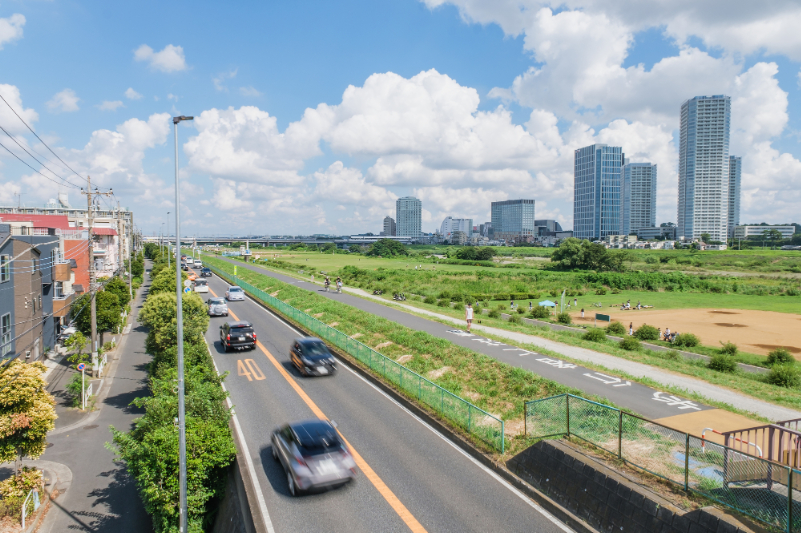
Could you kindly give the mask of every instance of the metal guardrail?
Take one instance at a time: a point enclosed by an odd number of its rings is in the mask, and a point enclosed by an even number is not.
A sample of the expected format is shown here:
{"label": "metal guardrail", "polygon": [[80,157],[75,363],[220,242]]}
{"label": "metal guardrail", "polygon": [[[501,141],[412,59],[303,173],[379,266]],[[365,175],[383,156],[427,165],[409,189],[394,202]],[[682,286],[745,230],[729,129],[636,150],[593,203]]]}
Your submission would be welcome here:
{"label": "metal guardrail", "polygon": [[248,293],[286,317],[298,323],[304,328],[348,353],[393,384],[412,398],[415,398],[455,424],[501,452],[505,452],[504,431],[504,421],[459,397],[355,339],[278,299],[272,296],[234,275],[223,271],[208,262],[204,264],[220,277],[227,279],[243,288]]}
{"label": "metal guardrail", "polygon": [[730,447],[717,444],[602,404],[569,394],[525,402],[525,434],[537,438],[564,436],[577,437],[613,455],[629,464],[738,511],[773,527],[789,532],[801,531],[801,492],[794,487],[801,475],[798,469],[772,462]]}

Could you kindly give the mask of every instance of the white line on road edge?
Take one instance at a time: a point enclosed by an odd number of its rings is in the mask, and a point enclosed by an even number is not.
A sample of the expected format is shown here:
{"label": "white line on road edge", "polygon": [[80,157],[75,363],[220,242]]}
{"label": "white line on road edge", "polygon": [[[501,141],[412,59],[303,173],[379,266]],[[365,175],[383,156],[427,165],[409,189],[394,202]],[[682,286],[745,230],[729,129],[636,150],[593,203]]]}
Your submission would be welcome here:
{"label": "white line on road edge", "polygon": [[[255,486],[258,503],[265,527],[269,533],[275,533],[269,514],[264,496],[253,465],[252,459],[239,423],[238,418],[234,410],[230,397],[226,396],[226,402],[231,412],[234,425],[237,436],[242,448],[242,453],[245,458],[247,468],[251,478]],[[213,363],[216,372],[219,376],[219,371],[206,341],[208,351]],[[224,383],[221,383],[223,390],[227,392]]]}
{"label": "white line on road edge", "polygon": [[[461,454],[533,508],[540,513],[557,527],[567,533],[575,533],[568,526],[560,521],[550,513],[523,493],[473,457],[454,443],[449,439],[411,411],[379,388],[354,371],[349,366],[345,365],[340,362],[340,365],[348,370],[354,375],[398,407],[452,447]],[[277,316],[272,312],[257,304],[260,309],[271,315],[290,329],[298,334],[302,335],[304,334]]]}

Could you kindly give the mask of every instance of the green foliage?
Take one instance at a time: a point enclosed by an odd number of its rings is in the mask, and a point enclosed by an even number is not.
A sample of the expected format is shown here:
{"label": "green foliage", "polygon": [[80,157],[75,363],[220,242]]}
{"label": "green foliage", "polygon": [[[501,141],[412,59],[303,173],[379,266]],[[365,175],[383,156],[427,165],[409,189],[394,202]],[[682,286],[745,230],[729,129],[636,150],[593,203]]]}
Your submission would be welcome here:
{"label": "green foliage", "polygon": [[625,335],[626,331],[625,326],[621,322],[617,321],[612,321],[606,328],[607,333],[613,335]]}
{"label": "green foliage", "polygon": [[488,317],[493,318],[500,318],[501,314],[499,310],[495,309],[489,310]]}
{"label": "green foliage", "polygon": [[724,355],[730,356],[732,357],[737,355],[738,349],[737,345],[729,341],[725,343],[721,342],[721,346],[720,353]]}
{"label": "green foliage", "polygon": [[[154,279],[149,290],[149,294],[167,293],[176,294],[176,278],[174,270],[170,269],[162,269]],[[188,275],[183,271],[181,271],[182,282],[188,279]]]}
{"label": "green foliage", "polygon": [[349,251],[352,253],[360,253],[361,251],[360,247],[358,245],[354,244],[349,247]]}
{"label": "green foliage", "polygon": [[437,302],[437,306],[442,307],[446,307],[450,306],[450,302],[449,299],[445,298],[442,299],[441,299]]}
{"label": "green foliage", "polygon": [[668,351],[661,352],[661,354],[663,358],[668,360],[677,361],[679,360],[681,356],[678,351],[674,350],[666,350]]}
{"label": "green foliage", "polygon": [[767,357],[766,362],[769,366],[777,365],[781,365],[795,363],[795,359],[791,353],[785,348],[778,348],[769,352]]}
{"label": "green foliage", "polygon": [[401,243],[391,239],[380,239],[371,245],[366,255],[371,256],[391,257],[398,256],[405,256],[409,254],[405,246]]}
{"label": "green foliage", "polygon": [[[22,466],[20,470],[10,477],[0,482],[0,496],[2,496],[2,503],[5,508],[8,515],[14,519],[20,519],[23,505],[31,490],[36,489],[42,494],[43,484],[43,472],[33,467]],[[32,498],[26,503],[26,516],[30,516],[34,510],[34,502]]]}
{"label": "green foliage", "polygon": [[604,330],[600,328],[589,328],[582,337],[585,340],[596,342],[604,342],[606,339],[606,334]]}
{"label": "green foliage", "polygon": [[557,316],[557,322],[568,325],[572,324],[572,318],[570,314],[566,312],[562,312],[564,313],[559,313]]}
{"label": "green foliage", "polygon": [[70,395],[72,407],[82,407],[82,400],[81,396],[83,387],[89,385],[84,381],[85,377],[79,372],[75,372],[65,386],[65,388]]}
{"label": "green foliage", "polygon": [[131,273],[133,277],[142,277],[144,273],[144,261],[141,256],[137,255],[135,259],[132,259],[131,264]]}
{"label": "green foliage", "polygon": [[797,366],[793,364],[775,364],[765,379],[765,381],[770,384],[786,388],[798,388],[801,383],[801,375]]}
{"label": "green foliage", "polygon": [[519,316],[515,315],[511,315],[509,319],[508,318],[508,322],[515,324],[519,324],[521,323],[521,319]]}
{"label": "green foliage", "polygon": [[436,299],[434,296],[428,295],[430,296],[426,296],[424,300],[423,299],[424,303],[429,304],[434,304],[436,303]]}
{"label": "green foliage", "polygon": [[605,295],[607,292],[605,288],[601,287],[597,289],[596,288],[595,293],[597,295]]}
{"label": "green foliage", "polygon": [[545,319],[551,317],[551,312],[549,308],[544,306],[537,306],[532,309],[531,316],[536,319]]}
{"label": "green foliage", "polygon": [[720,354],[716,354],[712,356],[707,366],[711,369],[719,372],[728,373],[734,372],[737,368],[737,362],[731,357],[722,353]]}
{"label": "green foliage", "polygon": [[517,313],[523,315],[526,311],[524,307],[517,307],[516,310]]}
{"label": "green foliage", "polygon": [[673,344],[679,347],[694,347],[700,345],[700,339],[695,335],[691,333],[680,333],[676,338]]}
{"label": "green foliage", "polygon": [[644,324],[634,332],[634,336],[638,339],[642,341],[652,341],[659,340],[659,332],[657,328],[646,324]]}
{"label": "green foliage", "polygon": [[75,363],[87,362],[90,358],[90,354],[84,352],[90,340],[79,331],[78,331],[72,335],[64,342],[64,346],[69,349],[74,351],[74,353],[67,357],[68,361]]}
{"label": "green foliage", "polygon": [[491,247],[480,247],[466,246],[459,249],[456,253],[456,259],[467,260],[491,261],[495,254],[495,250]]}
{"label": "green foliage", "polygon": [[618,343],[618,346],[622,349],[629,351],[636,351],[640,349],[641,345],[639,340],[631,336],[627,336]]}
{"label": "green foliage", "polygon": [[330,253],[336,250],[336,248],[337,248],[335,244],[330,242],[324,244],[320,247],[320,251],[326,253]]}
{"label": "green foliage", "polygon": [[568,238],[555,250],[551,257],[551,261],[555,263],[557,267],[566,270],[578,269],[583,270],[608,271],[622,271],[624,261],[626,257],[622,252],[609,251],[603,245],[575,238]]}
{"label": "green foliage", "polygon": [[54,429],[55,411],[55,399],[44,389],[47,385],[43,377],[46,368],[42,362],[25,363],[15,359],[7,363],[0,373],[0,462],[10,462],[25,456],[37,460],[45,451],[47,433]]}
{"label": "green foliage", "polygon": [[104,291],[111,293],[117,296],[121,307],[125,307],[129,303],[130,299],[128,284],[119,277],[115,277],[105,284]]}
{"label": "green foliage", "polygon": [[[121,316],[123,309],[119,302],[119,298],[113,293],[102,290],[95,293],[96,303],[96,323],[98,332],[113,331],[121,325]],[[91,333],[91,316],[90,303],[91,293],[87,293],[77,300],[76,304],[72,308],[74,312],[81,311],[78,315],[73,317],[77,327],[83,334],[88,335]]]}
{"label": "green foliage", "polygon": [[[176,308],[176,295],[169,293],[159,293],[155,294],[151,292],[137,318],[141,323],[149,328],[147,343],[148,350],[153,352],[162,351],[176,344],[177,327]],[[208,327],[209,319],[205,305],[199,295],[195,293],[183,294],[182,301],[183,327],[184,341],[199,344],[203,342],[203,335]]]}

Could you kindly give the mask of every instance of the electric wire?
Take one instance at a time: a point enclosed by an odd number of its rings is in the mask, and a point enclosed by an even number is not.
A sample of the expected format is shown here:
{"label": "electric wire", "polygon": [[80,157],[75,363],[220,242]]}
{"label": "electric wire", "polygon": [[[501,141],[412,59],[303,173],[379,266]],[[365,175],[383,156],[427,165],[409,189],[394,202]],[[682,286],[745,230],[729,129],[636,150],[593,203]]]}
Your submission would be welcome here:
{"label": "electric wire", "polygon": [[26,153],[40,165],[47,170],[73,188],[80,189],[80,187],[74,184],[62,176],[61,176],[48,167],[34,156],[13,136],[4,128],[0,124],[0,129]]}
{"label": "electric wire", "polygon": [[29,168],[38,174],[52,182],[60,186],[64,185],[51,178],[41,173],[41,172],[34,168],[22,159],[16,154],[4,145],[5,144],[0,143],[0,147],[4,148],[7,151],[17,159]]}

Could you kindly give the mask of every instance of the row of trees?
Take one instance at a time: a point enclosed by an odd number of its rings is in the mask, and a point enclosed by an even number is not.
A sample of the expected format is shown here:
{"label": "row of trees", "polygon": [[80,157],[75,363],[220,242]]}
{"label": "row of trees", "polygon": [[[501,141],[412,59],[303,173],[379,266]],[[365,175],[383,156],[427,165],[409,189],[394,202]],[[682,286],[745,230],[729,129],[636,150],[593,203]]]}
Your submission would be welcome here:
{"label": "row of trees", "polygon": [[[148,297],[139,315],[139,321],[149,329],[146,346],[153,358],[148,368],[150,396],[134,400],[133,404],[145,410],[144,416],[138,419],[130,433],[112,428],[114,445],[118,454],[126,463],[128,471],[135,480],[146,509],[152,518],[155,532],[177,531],[179,520],[179,435],[175,421],[178,415],[177,394],[177,307],[175,273],[166,267],[166,257],[158,253],[158,246],[145,249],[146,255],[156,260],[150,276],[155,272]],[[200,295],[188,293],[182,297],[186,413],[188,504],[189,531],[203,531],[214,503],[223,496],[226,468],[234,461],[236,450],[229,427],[230,414],[224,403],[226,395],[222,388],[222,378],[215,370],[204,339],[210,321]]]}
{"label": "row of trees", "polygon": [[551,256],[551,260],[559,269],[571,270],[575,269],[582,270],[609,271],[623,271],[625,262],[629,254],[624,251],[611,251],[601,244],[593,243],[588,240],[583,240],[575,238],[569,238],[564,240]]}

